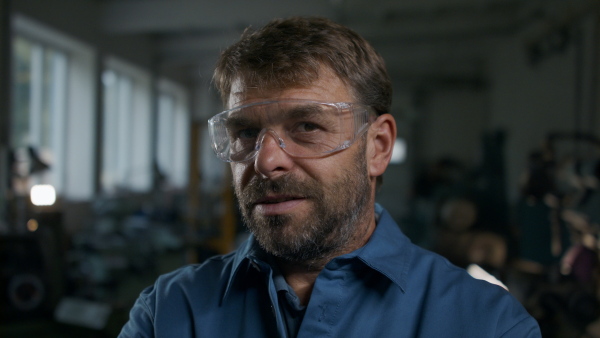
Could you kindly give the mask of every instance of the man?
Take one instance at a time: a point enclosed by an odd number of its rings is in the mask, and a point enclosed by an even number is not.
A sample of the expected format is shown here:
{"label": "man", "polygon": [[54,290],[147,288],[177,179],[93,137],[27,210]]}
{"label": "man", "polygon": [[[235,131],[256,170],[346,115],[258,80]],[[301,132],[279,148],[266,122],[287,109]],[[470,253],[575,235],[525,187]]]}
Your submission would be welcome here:
{"label": "man", "polygon": [[273,21],[258,31],[246,31],[238,42],[222,53],[215,72],[214,80],[228,109],[209,120],[209,131],[217,156],[231,165],[235,190],[244,220],[252,235],[238,250],[228,255],[215,257],[200,265],[189,266],[160,277],[153,286],[143,292],[131,311],[130,319],[121,332],[122,337],[452,337],[541,337],[537,323],[509,293],[499,287],[473,278],[441,257],[411,244],[386,211],[375,203],[376,187],[389,162],[396,134],[395,121],[389,113],[391,102],[391,84],[382,59],[364,39],[343,26],[319,18],[292,18]]}

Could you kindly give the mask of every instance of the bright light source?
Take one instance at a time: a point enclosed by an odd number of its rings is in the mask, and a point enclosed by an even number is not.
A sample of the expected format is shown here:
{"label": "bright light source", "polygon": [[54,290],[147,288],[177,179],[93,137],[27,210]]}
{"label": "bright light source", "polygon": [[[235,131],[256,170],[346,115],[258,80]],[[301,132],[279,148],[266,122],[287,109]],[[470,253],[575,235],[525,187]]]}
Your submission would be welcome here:
{"label": "bright light source", "polygon": [[407,152],[407,146],[405,140],[401,138],[397,138],[394,145],[393,152],[391,158],[390,163],[395,164],[399,164],[404,162],[406,158]]}
{"label": "bright light source", "polygon": [[37,220],[35,219],[30,219],[27,223],[27,228],[30,232],[34,232],[38,230],[39,226],[39,224]]}
{"label": "bright light source", "polygon": [[54,187],[50,185],[35,185],[31,188],[30,195],[31,201],[34,205],[39,206],[49,206],[54,204],[56,200],[56,193]]}

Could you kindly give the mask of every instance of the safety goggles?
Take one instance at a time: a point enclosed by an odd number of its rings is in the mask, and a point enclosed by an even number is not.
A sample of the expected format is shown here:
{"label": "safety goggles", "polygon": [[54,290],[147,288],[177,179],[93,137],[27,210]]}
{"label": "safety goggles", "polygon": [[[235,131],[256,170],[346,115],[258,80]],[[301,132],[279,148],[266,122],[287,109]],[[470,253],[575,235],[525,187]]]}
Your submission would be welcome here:
{"label": "safety goggles", "polygon": [[321,157],[350,147],[367,129],[376,116],[374,110],[370,107],[354,103],[339,102],[335,103],[318,102],[307,100],[290,99],[260,102],[240,106],[222,112],[209,119],[208,123],[212,146],[218,157],[225,162],[243,162],[253,159],[261,148],[265,137],[273,137],[279,146],[292,157],[305,158]]}

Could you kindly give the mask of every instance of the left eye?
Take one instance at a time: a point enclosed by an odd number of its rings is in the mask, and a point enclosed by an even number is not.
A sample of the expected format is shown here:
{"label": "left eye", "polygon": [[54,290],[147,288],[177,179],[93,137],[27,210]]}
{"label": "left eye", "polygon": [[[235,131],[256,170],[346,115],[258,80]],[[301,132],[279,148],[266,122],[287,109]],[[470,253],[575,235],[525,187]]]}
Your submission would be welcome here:
{"label": "left eye", "polygon": [[304,123],[299,123],[295,128],[297,132],[311,132],[316,130],[320,128],[317,124],[312,123],[308,122],[302,122]]}

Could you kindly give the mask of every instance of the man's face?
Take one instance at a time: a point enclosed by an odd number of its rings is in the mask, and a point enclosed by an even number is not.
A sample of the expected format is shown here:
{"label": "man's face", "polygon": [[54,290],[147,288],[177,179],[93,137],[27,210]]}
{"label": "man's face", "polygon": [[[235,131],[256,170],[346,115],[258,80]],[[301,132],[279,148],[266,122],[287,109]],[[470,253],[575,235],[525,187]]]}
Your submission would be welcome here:
{"label": "man's face", "polygon": [[[294,158],[283,151],[271,135],[267,134],[262,142],[261,149],[253,160],[231,164],[235,190],[245,222],[263,248],[268,252],[283,259],[294,262],[310,263],[342,252],[364,240],[372,213],[368,212],[372,199],[372,183],[369,177],[365,159],[366,137],[357,140],[349,149],[321,158]],[[242,86],[234,87],[229,102],[230,107],[267,100],[288,99],[304,99],[326,102],[354,102],[353,98],[346,86],[333,74],[325,72],[309,87],[287,89],[275,92],[259,92]]]}

